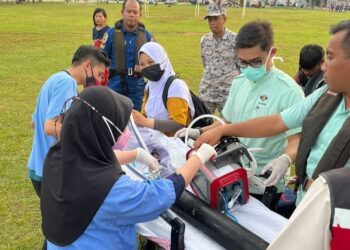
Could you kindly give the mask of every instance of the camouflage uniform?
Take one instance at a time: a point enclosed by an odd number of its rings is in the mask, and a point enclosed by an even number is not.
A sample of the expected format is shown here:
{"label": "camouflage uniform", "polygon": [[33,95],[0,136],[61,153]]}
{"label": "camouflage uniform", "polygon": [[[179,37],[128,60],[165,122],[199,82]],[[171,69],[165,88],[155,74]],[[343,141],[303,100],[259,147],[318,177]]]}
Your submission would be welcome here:
{"label": "camouflage uniform", "polygon": [[233,80],[235,76],[239,75],[239,71],[236,66],[235,62],[236,58],[235,45],[235,38],[236,34],[226,28],[224,34],[221,40],[217,40],[213,37],[213,33],[211,32],[203,36],[201,40],[201,56],[204,69],[199,89],[199,96],[202,101],[204,101],[208,108],[214,113],[216,107],[221,111],[225,103]]}

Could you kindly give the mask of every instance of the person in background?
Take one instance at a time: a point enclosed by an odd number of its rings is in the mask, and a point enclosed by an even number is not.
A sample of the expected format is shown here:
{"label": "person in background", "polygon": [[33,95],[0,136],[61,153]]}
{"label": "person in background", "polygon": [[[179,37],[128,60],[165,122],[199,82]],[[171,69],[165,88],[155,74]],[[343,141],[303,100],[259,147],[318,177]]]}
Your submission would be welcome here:
{"label": "person in background", "polygon": [[123,133],[129,121],[132,109],[132,104],[131,100],[105,87],[92,87],[86,89],[75,98],[66,113],[62,124],[61,139],[49,150],[45,162],[41,204],[43,232],[48,241],[48,249],[137,249],[136,228],[135,224],[155,219],[165,210],[171,206],[191,181],[201,165],[217,153],[211,146],[204,144],[199,150],[192,154],[189,160],[173,174],[166,179],[155,179],[144,181],[135,181],[124,174],[121,165],[127,163],[116,157],[112,147]]}
{"label": "person in background", "polygon": [[135,0],[124,0],[121,13],[123,18],[115,23],[115,26],[108,31],[108,38],[104,49],[111,61],[111,67],[109,73],[108,87],[119,93],[128,97],[133,101],[134,109],[140,111],[141,109],[144,92],[145,83],[143,77],[140,73],[138,58],[138,52],[142,45],[152,40],[151,34],[146,30],[144,25],[140,21],[141,15],[141,4]]}
{"label": "person in background", "polygon": [[[250,22],[241,27],[236,37],[235,45],[237,49],[237,63],[242,73],[234,79],[225,105],[222,114],[227,126],[261,116],[270,115],[280,112],[303,100],[304,96],[302,89],[295,82],[291,77],[274,66],[273,62],[273,58],[276,54],[277,50],[274,46],[273,32],[271,23],[259,20]],[[300,127],[286,132],[273,137],[255,138],[240,138],[241,142],[249,147],[256,148],[264,148],[261,151],[254,153],[258,166],[256,173],[257,178],[260,178],[261,182],[266,181],[259,176],[261,172],[265,173],[270,168],[284,168],[288,169],[295,157],[296,151],[293,145],[299,143],[299,137]],[[284,181],[280,178],[276,179],[276,171],[273,171],[269,183],[277,187],[277,195],[275,201],[267,205],[274,210],[281,194],[285,189]],[[214,133],[220,127],[221,123],[215,122],[214,124],[200,129],[190,129],[189,134],[190,138],[198,138],[204,132],[203,137],[208,131]],[[256,188],[251,184],[249,190],[251,195],[260,200],[263,200],[264,190]],[[182,129],[175,134],[181,137],[185,135],[186,129]],[[281,172],[277,171],[279,176]]]}
{"label": "person in background", "polygon": [[[94,26],[92,32],[93,45],[99,48],[103,49],[105,46],[106,42],[108,38],[108,34],[107,31],[108,31],[110,27],[106,24],[107,16],[107,15],[106,11],[102,8],[96,8],[93,14],[93,20]],[[110,70],[106,69],[102,80],[101,81],[101,85],[106,86],[108,83],[109,71]]]}
{"label": "person in background", "polygon": [[104,48],[108,37],[108,35],[107,31],[108,31],[110,27],[106,24],[107,16],[107,15],[106,11],[102,8],[96,8],[93,14],[93,20],[94,26],[92,32],[93,45],[97,47],[98,48]]}
{"label": "person in background", "polygon": [[164,105],[162,96],[167,80],[175,74],[170,61],[166,52],[162,46],[154,42],[149,42],[142,46],[139,53],[140,68],[143,75],[148,81],[145,89],[145,93],[141,113],[137,111],[133,111],[133,115],[136,125],[151,128],[160,131],[168,135],[172,135],[178,130],[189,125],[194,114],[194,109],[189,89],[185,82],[179,79],[174,79],[168,90],[166,105]]}
{"label": "person in background", "polygon": [[211,32],[205,35],[201,39],[201,56],[203,67],[203,73],[199,88],[199,97],[213,115],[216,109],[221,113],[227,98],[233,79],[240,73],[235,62],[237,57],[236,54],[235,40],[236,34],[225,27],[226,19],[227,21],[226,10],[221,4],[212,3],[208,5],[207,15],[203,18],[208,20],[208,24]]}
{"label": "person in background", "polygon": [[299,57],[299,69],[300,69],[295,78],[298,84],[302,86],[304,90],[305,96],[309,95],[315,90],[325,84],[323,77],[323,73],[321,67],[324,61],[324,54],[325,56],[324,50],[321,46],[314,44],[305,45],[301,50]]}
{"label": "person in background", "polygon": [[32,125],[34,132],[32,147],[28,163],[28,175],[31,181],[37,195],[40,199],[44,160],[49,149],[56,141],[56,139],[60,137],[60,133],[62,117],[61,112],[63,105],[67,99],[78,94],[77,84],[84,85],[85,88],[88,85],[94,85],[96,81],[100,81],[106,68],[111,63],[103,51],[92,46],[83,45],[78,48],[74,54],[71,66],[67,69],[54,74],[45,82],[40,91],[34,113],[32,117]]}

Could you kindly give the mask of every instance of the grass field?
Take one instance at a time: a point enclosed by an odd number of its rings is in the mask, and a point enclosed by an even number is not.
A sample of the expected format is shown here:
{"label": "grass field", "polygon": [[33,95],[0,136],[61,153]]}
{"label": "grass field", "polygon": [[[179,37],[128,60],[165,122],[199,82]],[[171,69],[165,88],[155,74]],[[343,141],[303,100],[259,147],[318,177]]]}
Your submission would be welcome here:
{"label": "grass field", "polygon": [[[32,131],[29,126],[39,90],[44,81],[52,74],[67,67],[75,50],[80,44],[91,44],[92,14],[97,5],[65,4],[60,3],[54,4],[37,4],[7,5],[0,3],[0,36],[1,40],[0,53],[1,57],[0,68],[0,226],[0,249],[39,249],[43,240],[40,229],[39,202],[29,181],[26,176],[27,170],[26,166],[32,140]],[[329,26],[337,21],[350,18],[348,14],[319,11],[288,9],[248,9],[245,20],[240,19],[242,9],[229,9],[227,27],[236,32],[243,23],[257,18],[270,20],[273,24],[275,32],[275,45],[278,49],[278,55],[284,57],[285,63],[276,62],[278,67],[293,75],[297,68],[297,59],[300,48],[306,43],[317,43],[323,46],[327,45]],[[201,36],[209,31],[207,24],[203,19],[205,8],[201,8],[199,18],[194,17],[194,6],[188,5],[169,6],[149,6],[150,18],[142,18],[146,26],[166,49],[175,69],[188,84],[192,90],[197,91],[201,73],[199,42]],[[102,5],[108,12],[108,22],[111,26],[120,16],[121,5]]]}

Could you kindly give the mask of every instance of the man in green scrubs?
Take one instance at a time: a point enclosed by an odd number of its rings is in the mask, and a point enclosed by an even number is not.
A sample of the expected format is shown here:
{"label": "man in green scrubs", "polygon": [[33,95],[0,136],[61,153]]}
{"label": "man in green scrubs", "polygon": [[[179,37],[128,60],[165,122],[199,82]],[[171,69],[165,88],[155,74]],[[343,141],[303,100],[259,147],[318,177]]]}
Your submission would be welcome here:
{"label": "man in green scrubs", "polygon": [[[304,96],[302,89],[298,86],[292,78],[282,71],[276,68],[273,63],[273,58],[276,54],[277,49],[273,47],[273,32],[270,22],[254,21],[244,25],[238,33],[236,39],[237,59],[237,65],[242,73],[234,79],[222,113],[226,123],[236,123],[262,116],[271,115],[282,111],[303,100]],[[249,147],[254,148],[262,148],[264,149],[254,154],[258,164],[258,169],[255,175],[259,175],[265,166],[283,165],[284,168],[288,169],[292,162],[296,153],[290,152],[284,148],[291,143],[298,143],[300,127],[275,136],[267,138],[241,138],[242,142]],[[200,129],[192,129],[189,134],[193,138],[198,137],[200,133],[205,132],[210,130],[214,131],[221,124],[217,122],[210,126]],[[249,187],[251,195],[259,199],[263,198],[263,190],[255,188],[252,184]],[[277,186],[279,195],[283,192],[285,187],[283,179],[280,178],[272,183]],[[181,131],[179,131],[177,136],[181,136]],[[275,203],[269,207],[275,207]]]}
{"label": "man in green scrubs", "polygon": [[[261,117],[244,122],[221,126],[205,133],[198,138],[195,143],[196,149],[203,143],[216,144],[222,136],[235,136],[255,138],[277,135],[291,129],[303,126],[301,138],[299,146],[293,145],[299,147],[296,159],[296,170],[297,176],[301,185],[299,186],[297,204],[301,200],[307,190],[312,183],[318,176],[318,174],[334,168],[344,167],[350,167],[350,135],[349,131],[350,125],[350,85],[349,81],[350,77],[350,19],[339,23],[331,28],[331,38],[328,44],[325,61],[322,68],[327,85],[315,91],[303,101],[282,112],[273,115]],[[281,171],[287,171],[287,169],[276,168],[272,167],[272,172]]]}

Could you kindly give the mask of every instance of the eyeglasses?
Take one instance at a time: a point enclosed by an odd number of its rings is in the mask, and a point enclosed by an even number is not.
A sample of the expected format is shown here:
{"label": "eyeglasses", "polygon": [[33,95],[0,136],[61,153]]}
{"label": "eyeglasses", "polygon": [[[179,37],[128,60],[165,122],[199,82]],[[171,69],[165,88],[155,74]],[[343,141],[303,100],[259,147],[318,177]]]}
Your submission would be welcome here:
{"label": "eyeglasses", "polygon": [[263,61],[264,60],[258,59],[259,60],[246,61],[238,59],[238,60],[235,61],[236,65],[240,68],[248,68],[246,67],[250,66],[254,68],[259,68],[264,64]]}
{"label": "eyeglasses", "polygon": [[122,135],[124,135],[124,133],[111,121],[100,112],[92,105],[85,100],[77,96],[76,96],[68,99],[67,99],[63,105],[62,109],[60,113],[60,116],[62,116],[62,121],[63,123],[63,119],[66,112],[70,107],[74,101],[79,101],[85,104],[86,105],[103,119],[106,124],[106,125],[108,128],[115,145],[116,142],[111,129],[109,125],[111,125]]}
{"label": "eyeglasses", "polygon": [[239,59],[236,60],[236,65],[240,68],[248,68],[246,67],[250,66],[254,68],[259,68],[264,64],[266,63],[269,58],[271,54],[272,48],[270,48],[266,59],[264,63],[263,60],[264,59],[256,59],[248,61],[243,60]]}

